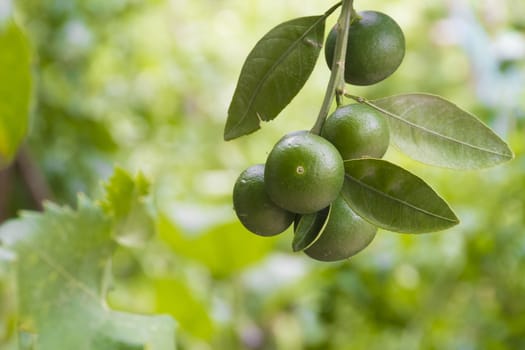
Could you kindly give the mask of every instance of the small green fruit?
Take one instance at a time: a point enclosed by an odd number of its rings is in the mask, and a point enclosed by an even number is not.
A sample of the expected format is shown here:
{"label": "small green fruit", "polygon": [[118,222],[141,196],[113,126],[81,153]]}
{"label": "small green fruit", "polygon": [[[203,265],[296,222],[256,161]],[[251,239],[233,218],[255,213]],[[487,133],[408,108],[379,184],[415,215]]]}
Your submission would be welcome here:
{"label": "small green fruit", "polygon": [[[405,39],[402,31],[398,24],[390,17],[384,13],[373,11],[364,11],[359,13],[359,17],[354,19],[349,28],[346,54],[345,59],[345,81],[350,84],[359,85],[371,85],[383,80],[392,74],[399,66],[404,58],[405,50]],[[328,66],[332,70],[337,33],[337,25],[330,31],[325,44],[325,56]]]}
{"label": "small green fruit", "polygon": [[329,116],[324,125],[321,135],[333,144],[339,151],[344,160],[354,159],[366,157],[380,158],[384,155],[388,148],[390,139],[389,132],[389,127],[386,119],[381,113],[366,105],[362,104],[351,104],[339,108]]}
{"label": "small green fruit", "polygon": [[343,161],[337,149],[328,141],[322,137],[306,131],[287,134],[275,144],[268,157],[265,168],[265,184],[268,195],[277,205],[291,212],[302,214],[314,213],[328,206],[338,195],[342,187],[344,179],[344,168]]}
{"label": "small green fruit", "polygon": [[265,190],[264,179],[264,164],[259,164],[250,167],[241,173],[234,186],[233,193],[233,203],[236,214],[242,224],[249,230],[257,235],[266,236],[271,236],[276,235],[284,231],[290,226],[294,219],[295,215],[283,209],[270,200]]}

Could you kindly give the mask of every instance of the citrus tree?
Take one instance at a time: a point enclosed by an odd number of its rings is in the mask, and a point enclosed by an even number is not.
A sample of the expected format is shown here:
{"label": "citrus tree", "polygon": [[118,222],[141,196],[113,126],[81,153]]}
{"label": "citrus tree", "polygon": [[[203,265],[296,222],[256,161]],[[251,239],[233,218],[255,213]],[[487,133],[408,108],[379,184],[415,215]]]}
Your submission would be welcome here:
{"label": "citrus tree", "polygon": [[[246,59],[228,112],[224,138],[230,140],[256,131],[262,122],[274,119],[300,91],[313,70],[325,39],[325,19],[341,6],[339,19],[326,38],[325,55],[331,74],[324,100],[311,131],[295,132],[284,136],[269,153],[263,176],[264,188],[270,200],[283,209],[297,215],[293,249],[306,251],[312,257],[311,248],[324,260],[346,259],[360,251],[371,241],[370,226],[403,233],[422,233],[442,230],[458,224],[459,220],[445,201],[424,181],[405,169],[382,159],[390,142],[405,154],[426,164],[461,170],[478,169],[500,164],[513,158],[513,153],[504,141],[477,118],[443,97],[422,93],[408,93],[371,100],[351,94],[346,84],[373,85],[387,78],[400,66],[405,54],[405,40],[402,29],[389,15],[375,11],[355,12],[352,1],[342,1],[320,16],[302,17],[285,22],[272,29],[257,43]],[[258,219],[263,212],[253,205],[248,211],[242,204],[235,207],[242,223]],[[328,117],[329,110],[335,101],[337,110]],[[345,105],[344,98],[348,98],[358,103]],[[341,254],[337,249],[346,244],[351,246],[342,248],[347,254]],[[266,218],[272,233],[274,220]],[[364,239],[345,238],[352,235],[368,237]],[[240,194],[235,187],[234,197]],[[342,233],[345,226],[352,228]],[[339,196],[345,199],[334,202]],[[240,193],[246,196],[247,189]]]}
{"label": "citrus tree", "polygon": [[[523,229],[522,121],[502,131],[499,113],[519,109],[511,95],[520,89],[497,87],[490,78],[490,93],[480,98],[483,106],[465,103],[464,96],[471,93],[454,64],[439,56],[455,48],[424,46],[426,28],[406,27],[396,8],[413,8],[421,22],[435,23],[449,12],[437,4],[389,4],[342,1],[325,10],[315,2],[157,1],[29,1],[0,4],[0,220],[8,219],[0,227],[0,349],[279,349],[523,347],[522,295],[523,241],[516,233]],[[520,61],[507,55],[496,67],[487,67],[489,44],[486,51],[473,50],[472,66],[509,78],[509,84],[519,78]],[[305,13],[319,9],[321,14],[287,20],[268,31],[276,12]],[[512,144],[518,159],[498,168],[515,154],[485,123],[495,127]],[[472,108],[474,114],[444,98],[421,90],[453,97]],[[519,0],[512,7],[518,19],[512,26],[520,31]],[[242,67],[237,58],[254,43]],[[256,44],[254,32],[266,32]],[[406,85],[418,93],[405,93]]]}

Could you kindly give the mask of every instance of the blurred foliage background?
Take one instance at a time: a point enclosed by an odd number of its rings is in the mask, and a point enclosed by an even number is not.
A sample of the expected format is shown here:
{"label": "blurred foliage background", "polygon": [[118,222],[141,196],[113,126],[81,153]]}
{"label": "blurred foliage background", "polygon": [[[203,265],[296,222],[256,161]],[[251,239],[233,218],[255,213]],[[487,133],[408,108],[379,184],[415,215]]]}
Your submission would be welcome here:
{"label": "blurred foliage background", "polygon": [[[30,132],[22,154],[45,197],[57,203],[74,205],[78,191],[96,196],[116,165],[134,171],[143,171],[153,184],[152,209],[156,214],[157,237],[145,245],[119,249],[113,265],[115,284],[108,301],[113,308],[135,312],[171,314],[178,322],[177,339],[178,349],[525,349],[525,161],[525,3],[521,0],[380,1],[355,1],[356,10],[374,9],[390,14],[406,33],[407,53],[404,63],[392,77],[373,87],[349,87],[353,93],[371,98],[416,90],[441,95],[480,117],[510,143],[517,157],[511,163],[492,169],[465,173],[423,166],[389,150],[386,158],[405,166],[435,187],[459,214],[462,224],[445,232],[420,236],[380,232],[371,246],[347,262],[323,264],[291,252],[291,231],[274,238],[254,237],[235,221],[230,195],[235,179],[244,168],[264,161],[273,144],[288,131],[311,128],[320,107],[329,72],[322,59],[304,89],[280,117],[252,135],[228,142],[222,140],[226,112],[244,59],[257,40],[272,27],[290,18],[323,13],[331,4],[325,1],[201,0],[27,0],[15,2],[1,0],[0,13],[11,11],[31,39],[33,53],[34,97]],[[8,208],[6,216],[13,216],[21,209],[38,209],[30,188],[13,165],[8,188],[0,196]],[[330,26],[337,20],[334,14],[329,21]]]}

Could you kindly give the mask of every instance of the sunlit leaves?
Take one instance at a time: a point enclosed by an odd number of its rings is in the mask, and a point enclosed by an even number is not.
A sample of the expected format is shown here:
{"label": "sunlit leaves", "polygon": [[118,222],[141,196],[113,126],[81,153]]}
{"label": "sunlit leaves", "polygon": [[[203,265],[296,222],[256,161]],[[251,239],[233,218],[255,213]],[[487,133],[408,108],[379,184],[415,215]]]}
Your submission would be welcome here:
{"label": "sunlit leaves", "polygon": [[[23,213],[20,219],[11,221],[0,227],[0,242],[17,255],[17,274],[20,309],[19,317],[20,329],[35,334],[36,347],[43,350],[68,349],[135,349],[139,348],[158,349],[174,349],[174,323],[170,317],[142,316],[117,312],[107,308],[105,298],[109,263],[117,244],[113,238],[114,224],[118,222],[112,215],[127,213],[119,208],[119,199],[124,198],[115,190],[105,202],[105,211],[100,205],[80,196],[77,210],[47,203],[45,213]],[[116,190],[129,175],[118,171],[108,186]],[[131,188],[143,188],[141,181],[131,184]]]}
{"label": "sunlit leaves", "polygon": [[270,237],[265,237],[265,239],[259,239],[260,237],[246,233],[246,229],[239,223],[229,223],[212,227],[211,229],[198,234],[190,235],[183,232],[173,223],[166,217],[161,217],[158,221],[157,230],[161,239],[167,243],[176,254],[193,260],[207,267],[211,273],[217,277],[222,278],[229,276],[261,260],[271,251],[275,244],[275,239]]}
{"label": "sunlit leaves", "polygon": [[513,153],[505,142],[474,116],[441,97],[425,94],[414,93],[388,97],[372,101],[372,104],[380,108],[388,118],[393,143],[403,152],[417,160],[432,165],[458,169],[475,169],[488,167],[513,159]]}
{"label": "sunlit leaves", "polygon": [[207,303],[199,300],[186,281],[180,279],[168,278],[161,278],[151,282],[155,291],[156,312],[162,314],[168,314],[175,318],[180,328],[196,337],[203,339],[210,339],[214,331],[214,324],[210,315]]}
{"label": "sunlit leaves", "polygon": [[0,247],[0,349],[16,349],[16,343],[17,341],[16,332],[18,313],[16,267],[16,258],[15,254]]}
{"label": "sunlit leaves", "polygon": [[458,224],[459,220],[443,199],[427,184],[421,179],[402,168],[387,161],[376,159],[361,159],[345,161],[345,168],[346,176],[342,194],[351,208],[361,216],[376,226],[392,231],[408,233],[421,233],[442,230]]}
{"label": "sunlit leaves", "polygon": [[29,114],[31,90],[30,53],[28,40],[20,28],[12,20],[0,21],[0,168],[4,167],[11,161],[27,132],[29,121]]}
{"label": "sunlit leaves", "polygon": [[174,336],[175,323],[171,317],[160,315],[154,316],[134,314],[113,311],[109,311],[97,328],[99,332],[87,349],[108,350],[120,349],[127,350],[144,349],[161,350],[166,349],[171,350],[175,349],[175,334]]}
{"label": "sunlit leaves", "polygon": [[241,71],[237,86],[228,111],[228,117],[225,128],[224,139],[228,140],[251,133],[259,129],[261,121],[268,121],[274,119],[290,102],[297,94],[306,82],[314,67],[323,44],[325,24],[325,16],[313,16],[294,19],[279,25],[271,30],[257,43],[248,56]]}
{"label": "sunlit leaves", "polygon": [[102,201],[101,206],[109,216],[113,218],[114,224],[115,237],[119,243],[129,246],[139,246],[154,234],[154,224],[149,212],[145,201],[145,197],[148,193],[149,189],[149,184],[143,175],[139,173],[134,179],[126,172],[120,168],[116,168],[114,173],[105,185],[106,194],[106,198]]}

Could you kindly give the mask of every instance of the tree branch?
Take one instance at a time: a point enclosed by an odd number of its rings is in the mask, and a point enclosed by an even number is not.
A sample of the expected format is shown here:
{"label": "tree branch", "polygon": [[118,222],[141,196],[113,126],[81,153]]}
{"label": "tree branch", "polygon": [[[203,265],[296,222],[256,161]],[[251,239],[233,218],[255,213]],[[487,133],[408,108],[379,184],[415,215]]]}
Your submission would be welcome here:
{"label": "tree branch", "polygon": [[12,166],[7,167],[7,168],[0,170],[0,223],[6,220],[9,216],[8,212],[9,200],[11,192],[11,180]]}
{"label": "tree branch", "polygon": [[28,152],[26,147],[22,147],[19,152],[15,164],[17,172],[20,174],[26,189],[30,195],[36,209],[43,210],[43,200],[51,200],[53,196],[49,188],[46,180],[42,173]]}

